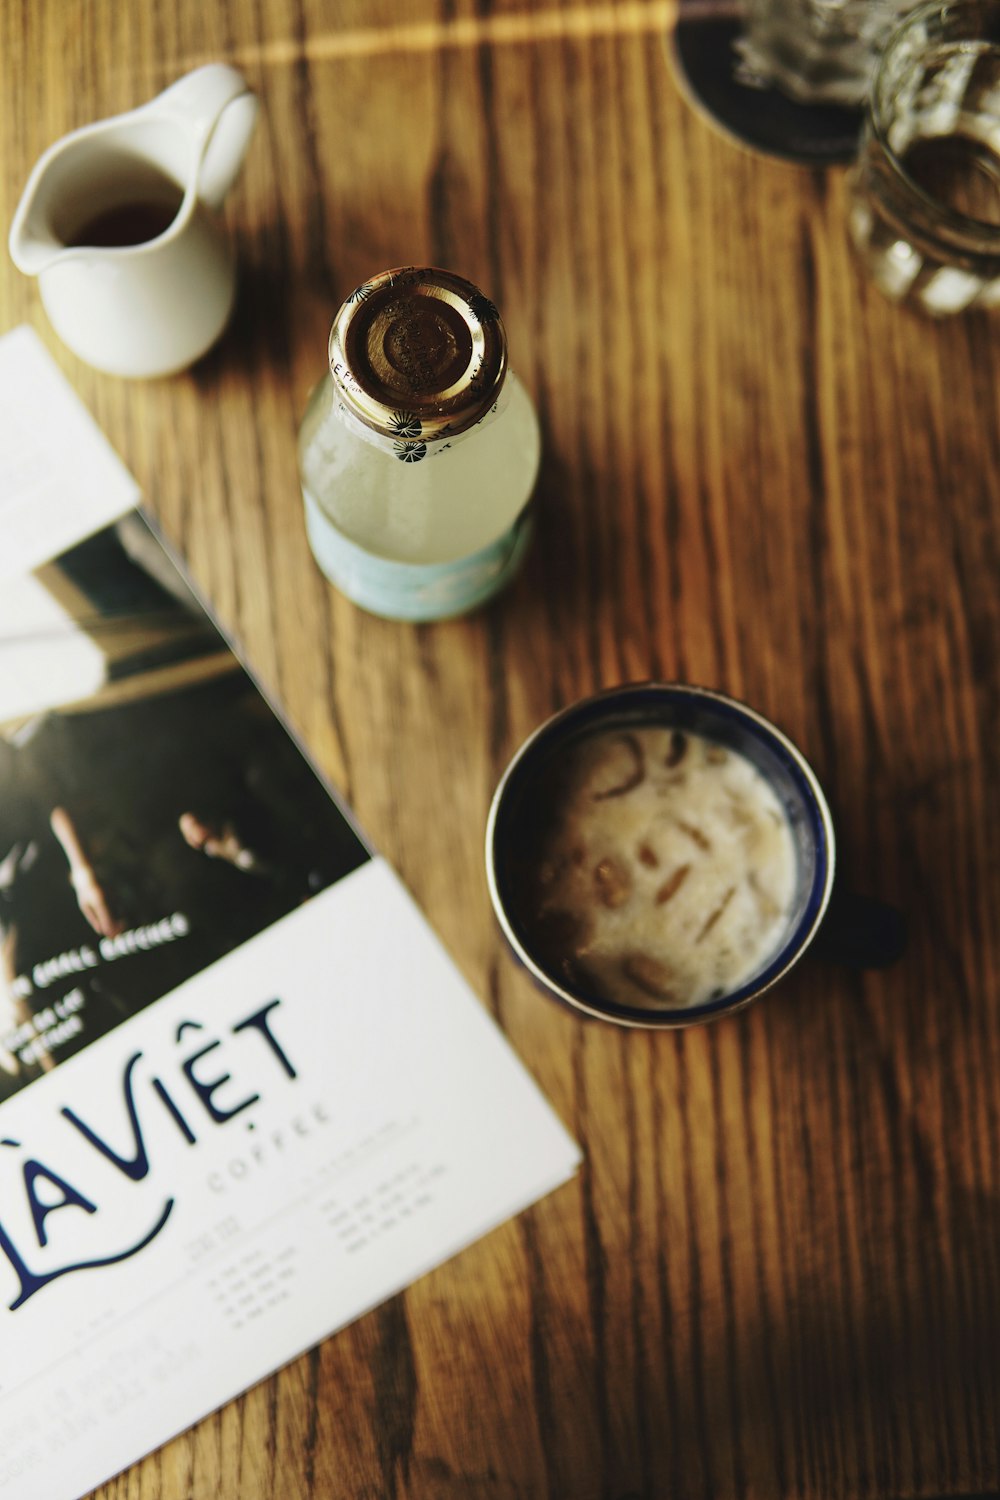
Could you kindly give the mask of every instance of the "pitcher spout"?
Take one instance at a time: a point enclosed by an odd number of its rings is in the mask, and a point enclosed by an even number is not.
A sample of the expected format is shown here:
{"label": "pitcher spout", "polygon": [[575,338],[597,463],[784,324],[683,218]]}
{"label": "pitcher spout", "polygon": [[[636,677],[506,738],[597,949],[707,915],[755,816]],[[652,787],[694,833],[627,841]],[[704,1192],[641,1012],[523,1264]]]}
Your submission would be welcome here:
{"label": "pitcher spout", "polygon": [[60,257],[69,253],[56,244],[48,243],[32,234],[28,229],[19,229],[15,224],[12,228],[9,240],[9,250],[13,263],[25,275],[37,277],[57,263]]}
{"label": "pitcher spout", "polygon": [[77,130],[49,148],[34,167],[15,211],[8,242],[12,261],[25,275],[38,276],[66,261],[92,260],[102,254],[102,248],[134,243],[130,240],[92,236],[104,217],[136,204],[156,211],[159,234],[180,218],[185,194],[184,171],[190,172],[190,151],[185,155],[162,127],[142,128],[138,111]]}
{"label": "pitcher spout", "polygon": [[63,143],[57,143],[42,156],[31,173],[15,212],[9,235],[9,253],[16,267],[27,276],[38,276],[65,256],[72,254],[57,227],[56,200],[60,190],[54,179],[58,172]]}

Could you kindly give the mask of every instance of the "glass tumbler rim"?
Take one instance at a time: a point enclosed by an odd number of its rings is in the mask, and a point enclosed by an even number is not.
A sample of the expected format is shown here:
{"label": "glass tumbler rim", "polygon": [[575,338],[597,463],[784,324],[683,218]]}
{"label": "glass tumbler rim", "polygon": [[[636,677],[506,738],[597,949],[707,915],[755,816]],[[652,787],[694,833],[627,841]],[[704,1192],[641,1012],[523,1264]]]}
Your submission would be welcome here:
{"label": "glass tumbler rim", "polygon": [[985,45],[994,47],[1000,55],[1000,0],[924,0],[921,4],[908,12],[890,36],[877,61],[867,102],[867,123],[888,164],[903,186],[927,212],[935,216],[935,231],[945,230],[960,240],[963,248],[970,249],[969,241],[975,238],[977,253],[982,253],[984,240],[988,250],[1000,253],[1000,224],[992,224],[962,213],[927,191],[910,173],[890,142],[882,105],[888,88],[888,73],[895,49],[912,27],[936,16],[944,22],[956,14],[960,16],[991,9],[997,17],[998,33],[996,41],[983,39]]}

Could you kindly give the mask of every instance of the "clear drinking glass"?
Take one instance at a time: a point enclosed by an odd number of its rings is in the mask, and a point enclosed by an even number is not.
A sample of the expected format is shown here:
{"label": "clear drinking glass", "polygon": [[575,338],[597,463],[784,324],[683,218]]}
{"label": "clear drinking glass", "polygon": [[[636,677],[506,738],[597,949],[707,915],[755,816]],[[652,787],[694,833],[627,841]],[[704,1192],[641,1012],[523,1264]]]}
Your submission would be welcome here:
{"label": "clear drinking glass", "polygon": [[883,42],[901,16],[913,8],[914,0],[746,0],[744,35],[739,45],[742,81],[762,86],[773,85],[798,103],[860,106],[866,97],[875,60]]}
{"label": "clear drinking glass", "polygon": [[936,0],[913,11],[889,40],[877,67],[859,154],[849,180],[849,228],[855,246],[878,287],[889,298],[937,316],[1000,303],[1000,0]]}

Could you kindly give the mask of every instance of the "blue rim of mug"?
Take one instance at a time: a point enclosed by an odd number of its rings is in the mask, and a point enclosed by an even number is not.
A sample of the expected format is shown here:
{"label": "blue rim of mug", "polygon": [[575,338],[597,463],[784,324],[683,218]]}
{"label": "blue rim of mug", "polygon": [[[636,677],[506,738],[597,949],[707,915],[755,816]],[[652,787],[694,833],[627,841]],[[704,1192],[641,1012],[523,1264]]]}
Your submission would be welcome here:
{"label": "blue rim of mug", "polygon": [[[799,961],[818,932],[830,901],[835,871],[835,838],[831,813],[816,775],[798,748],[772,722],[746,704],[716,690],[686,684],[649,681],[626,684],[604,690],[568,706],[544,722],[522,744],[509,763],[494,793],[487,821],[485,845],[488,888],[494,912],[508,946],[541,989],[570,1008],[589,1017],[637,1029],[673,1029],[716,1019],[744,1008],[779,981]],[[661,1010],[627,1006],[570,987],[540,965],[514,924],[502,892],[496,859],[507,801],[530,760],[538,757],[539,767],[547,764],[547,752],[565,736],[598,727],[603,720],[613,727],[625,711],[633,710],[632,723],[640,716],[634,710],[679,702],[702,703],[721,718],[747,728],[768,746],[799,789],[807,814],[817,861],[803,913],[771,962],[737,990],[695,1006]]]}

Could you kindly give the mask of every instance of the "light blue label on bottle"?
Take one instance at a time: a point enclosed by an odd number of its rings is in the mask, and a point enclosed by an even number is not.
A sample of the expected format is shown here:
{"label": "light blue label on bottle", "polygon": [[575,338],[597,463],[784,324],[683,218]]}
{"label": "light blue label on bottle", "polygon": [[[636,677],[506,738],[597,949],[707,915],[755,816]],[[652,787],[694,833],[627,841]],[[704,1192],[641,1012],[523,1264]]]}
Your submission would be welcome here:
{"label": "light blue label on bottle", "polygon": [[304,492],[307,532],[314,555],[325,576],[358,606],[383,617],[414,622],[438,620],[464,614],[483,604],[503,588],[518,570],[530,540],[533,518],[527,506],[510,529],[486,547],[463,558],[440,564],[415,564],[390,560],[371,554],[334,528],[308,492]]}

